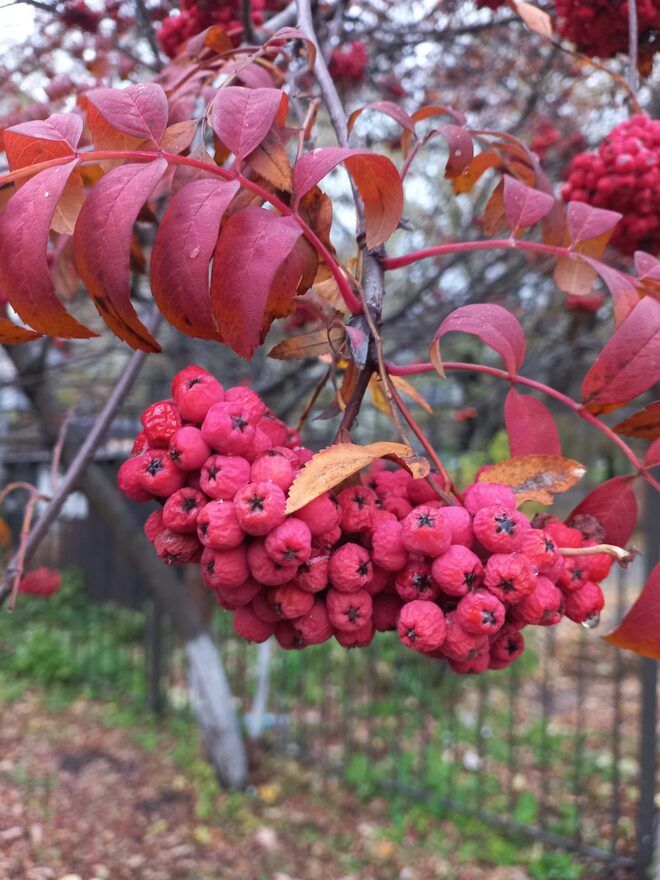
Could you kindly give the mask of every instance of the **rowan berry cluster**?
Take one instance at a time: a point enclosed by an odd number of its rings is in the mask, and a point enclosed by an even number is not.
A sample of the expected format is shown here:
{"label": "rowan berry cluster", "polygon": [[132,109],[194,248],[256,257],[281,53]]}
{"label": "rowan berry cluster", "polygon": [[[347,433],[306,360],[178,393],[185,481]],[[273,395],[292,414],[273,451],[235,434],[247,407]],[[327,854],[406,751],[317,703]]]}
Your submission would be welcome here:
{"label": "rowan berry cluster", "polygon": [[[193,36],[212,26],[220,26],[238,43],[242,33],[241,8],[241,0],[182,0],[180,14],[167,16],[157,32],[162,51],[170,58],[175,56],[183,44]],[[265,11],[276,11],[282,7],[280,0],[253,0],[251,5],[253,22],[258,26],[263,24]]]}
{"label": "rowan berry cluster", "polygon": [[538,116],[534,121],[534,130],[530,145],[530,149],[537,154],[540,160],[556,161],[565,166],[575,155],[586,147],[586,140],[579,130],[564,136],[547,116]]}
{"label": "rowan berry cluster", "polygon": [[160,558],[169,565],[200,564],[204,585],[214,592],[220,605],[233,613],[236,634],[252,642],[261,642],[273,635],[284,648],[302,648],[335,638],[344,647],[366,647],[377,632],[395,631],[407,647],[432,657],[446,659],[457,673],[470,673],[507,666],[524,651],[523,628],[528,625],[554,625],[565,615],[572,620],[593,626],[604,603],[598,583],[609,571],[610,557],[599,554],[563,558],[556,547],[583,548],[598,541],[597,524],[590,517],[570,528],[551,516],[536,528],[516,508],[513,490],[503,485],[478,483],[467,488],[463,505],[446,505],[432,481],[414,479],[404,470],[389,471],[381,461],[361,481],[334,494],[325,492],[288,517],[285,512],[287,492],[300,469],[312,456],[297,434],[274,416],[255,392],[243,386],[224,389],[208,371],[191,365],[174,376],[171,399],[151,404],[142,415],[143,430],[136,438],[131,457],[120,466],[118,481],[122,492],[135,501],[159,500],[164,506],[149,515],[144,529]]}
{"label": "rowan berry cluster", "polygon": [[358,82],[362,81],[367,64],[367,54],[365,42],[358,40],[349,44],[346,48],[333,51],[329,65],[329,71],[333,79],[348,82]]}
{"label": "rowan berry cluster", "polygon": [[[581,53],[603,59],[609,58],[620,52],[627,52],[629,44],[629,30],[628,3],[624,0],[556,0],[557,29],[560,36],[572,42]],[[636,0],[639,37],[640,57],[642,61],[651,59],[652,53],[660,35],[660,7],[656,0]]]}
{"label": "rowan berry cluster", "polygon": [[639,249],[654,253],[660,252],[660,216],[657,211],[660,197],[660,122],[644,115],[637,115],[615,127],[600,145],[597,152],[581,153],[572,160],[566,183],[562,188],[562,197],[567,201],[571,200],[585,202],[595,207],[618,211],[623,215],[612,236],[611,244],[624,254],[628,255]]}

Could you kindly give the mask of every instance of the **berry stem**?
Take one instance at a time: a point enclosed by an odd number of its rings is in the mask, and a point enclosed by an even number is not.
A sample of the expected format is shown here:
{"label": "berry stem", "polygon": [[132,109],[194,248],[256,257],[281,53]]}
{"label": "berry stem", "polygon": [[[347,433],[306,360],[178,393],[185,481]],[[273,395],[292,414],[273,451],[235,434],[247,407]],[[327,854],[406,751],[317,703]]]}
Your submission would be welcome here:
{"label": "berry stem", "polygon": [[557,552],[561,555],[566,557],[583,556],[606,554],[613,557],[621,564],[627,564],[634,558],[635,553],[616,545],[608,544],[599,544],[587,547],[571,548],[557,548]]}
{"label": "berry stem", "polygon": [[[504,379],[514,384],[518,384],[533,388],[555,399],[570,409],[586,421],[593,425],[618,446],[640,474],[655,488],[660,492],[660,484],[649,474],[648,470],[622,438],[588,411],[583,406],[566,395],[541,382],[518,375],[513,376],[504,370],[484,365],[458,362],[442,362],[443,370],[475,372]],[[429,362],[405,365],[397,365],[387,361],[387,369],[393,375],[413,375],[436,371],[434,365]]]}

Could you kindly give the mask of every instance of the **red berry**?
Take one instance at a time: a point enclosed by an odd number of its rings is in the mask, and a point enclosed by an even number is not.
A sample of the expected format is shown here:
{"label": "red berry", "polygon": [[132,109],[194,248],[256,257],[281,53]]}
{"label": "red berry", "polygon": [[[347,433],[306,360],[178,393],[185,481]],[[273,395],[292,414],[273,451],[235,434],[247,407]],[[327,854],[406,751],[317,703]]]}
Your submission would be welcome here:
{"label": "red berry", "polygon": [[433,578],[443,592],[455,596],[462,596],[470,590],[480,586],[483,580],[484,570],[479,558],[470,550],[462,545],[452,545],[445,553],[434,560],[432,566],[432,574]]}
{"label": "red berry", "polygon": [[141,477],[144,466],[143,458],[140,456],[133,458],[129,458],[122,463],[118,471],[118,486],[121,492],[131,500],[144,503],[153,499],[153,494],[144,488]]}
{"label": "red berry", "polygon": [[224,400],[224,391],[219,382],[207,371],[195,365],[191,365],[178,373],[172,381],[172,395],[175,403],[182,417],[186,420],[197,424],[201,424],[211,406]]}
{"label": "red berry", "polygon": [[174,465],[168,456],[166,450],[158,449],[150,450],[144,455],[132,460],[139,462],[138,478],[140,487],[146,492],[159,497],[168,497],[179,489],[183,488],[186,482],[186,475]]}
{"label": "red berry", "polygon": [[305,562],[298,568],[297,573],[294,579],[295,584],[301,589],[311,593],[316,593],[320,592],[329,586],[329,557],[325,555],[316,555]]}
{"label": "red berry", "polygon": [[473,483],[465,489],[463,496],[465,509],[474,517],[483,507],[499,507],[512,510],[516,510],[515,495],[510,486],[494,483]]}
{"label": "red berry", "polygon": [[222,500],[233,501],[236,493],[250,481],[250,464],[244,458],[236,456],[213,455],[206,460],[202,467],[200,477],[200,487],[209,497]]}
{"label": "red berry", "polygon": [[307,523],[313,537],[318,537],[324,535],[339,526],[342,511],[333,495],[327,492],[313,500],[296,512],[296,517]]}
{"label": "red berry", "polygon": [[516,545],[522,532],[531,528],[529,521],[524,515],[512,509],[499,506],[491,506],[480,508],[473,519],[473,527],[475,535],[484,547],[494,553],[511,553],[516,549]]}
{"label": "red berry", "polygon": [[307,561],[311,555],[311,533],[307,525],[303,521],[293,517],[289,517],[271,531],[267,536],[265,542],[265,549],[269,556],[277,563],[284,565],[295,562],[298,566]]}
{"label": "red berry", "polygon": [[488,634],[469,632],[456,620],[456,612],[450,612],[446,617],[446,636],[441,648],[442,655],[457,662],[463,662],[475,659],[488,644]]}
{"label": "red berry", "polygon": [[554,569],[558,555],[555,544],[550,534],[540,529],[533,528],[521,533],[518,537],[516,549],[524,554],[541,574]]}
{"label": "red berry", "polygon": [[343,490],[337,497],[341,510],[341,528],[348,533],[356,533],[370,528],[373,522],[376,496],[371,489],[361,486],[355,486]]}
{"label": "red berry", "polygon": [[225,403],[217,403],[210,408],[204,419],[201,430],[202,436],[206,443],[214,449],[223,454],[232,455],[241,455],[251,447],[255,433],[255,427],[250,421],[250,417],[239,404]]}
{"label": "red berry", "polygon": [[473,547],[474,541],[474,534],[472,526],[472,518],[467,510],[463,507],[455,505],[443,507],[443,514],[451,529],[451,544],[461,544],[469,548]]}
{"label": "red berry", "polygon": [[502,669],[507,667],[523,653],[525,645],[524,638],[518,629],[511,626],[505,626],[490,643],[490,654],[488,668],[495,669]]}
{"label": "red berry", "polygon": [[589,575],[590,569],[590,557],[586,556],[572,556],[570,557],[564,557],[564,568],[557,581],[558,585],[565,591],[572,592],[578,590],[590,579]]}
{"label": "red berry", "polygon": [[269,586],[279,585],[293,579],[296,575],[298,567],[295,561],[285,564],[276,563],[268,553],[265,546],[265,541],[260,539],[251,542],[247,551],[247,558],[250,572],[257,581]]}
{"label": "red berry", "polygon": [[251,467],[251,481],[260,482],[272,482],[278,486],[285,492],[287,492],[298,470],[293,468],[291,462],[279,452],[272,449],[255,459]]}
{"label": "red berry", "polygon": [[403,644],[418,652],[427,652],[437,650],[442,644],[446,635],[446,626],[444,614],[436,604],[430,601],[415,600],[404,605],[401,610],[397,625],[398,635]]}
{"label": "red berry", "polygon": [[249,605],[237,609],[234,613],[233,620],[234,630],[238,636],[248,641],[258,643],[264,642],[274,634],[275,630],[275,623],[269,624],[259,619]]}
{"label": "red berry", "polygon": [[183,533],[197,533],[197,520],[200,512],[206,505],[206,497],[202,492],[188,488],[183,488],[172,494],[165,503],[163,510],[163,523],[169,529]]}
{"label": "red berry", "polygon": [[204,549],[201,559],[202,576],[205,585],[212,589],[219,587],[239,587],[247,580],[249,573],[246,550],[244,544],[227,550],[218,550],[208,547]]}
{"label": "red berry", "polygon": [[533,591],[514,606],[512,612],[516,621],[525,624],[548,626],[557,624],[562,619],[564,604],[564,600],[561,590],[545,576],[539,576],[536,580],[536,584]]}
{"label": "red berry", "polygon": [[293,623],[294,628],[300,633],[306,644],[313,645],[322,643],[328,640],[333,634],[333,630],[329,620],[325,602],[319,599],[315,599],[311,608],[296,620]]}
{"label": "red berry", "polygon": [[528,559],[523,554],[514,553],[510,554],[493,554],[487,561],[485,569],[484,584],[486,588],[503,602],[507,604],[514,604],[531,593],[536,584],[536,573]]}
{"label": "red berry", "polygon": [[146,408],[141,417],[144,433],[151,448],[168,447],[171,437],[182,425],[181,417],[177,409],[172,401],[166,400],[157,402]]}
{"label": "red berry", "polygon": [[584,624],[589,627],[594,627],[598,624],[601,612],[604,606],[604,597],[600,586],[592,581],[586,581],[579,589],[573,592],[565,593],[565,614],[572,621]]}
{"label": "red berry", "polygon": [[204,440],[199,429],[193,426],[184,426],[175,431],[169,442],[169,456],[176,466],[185,471],[195,471],[202,467],[211,454],[211,449]]}
{"label": "red berry", "polygon": [[224,393],[224,401],[239,404],[248,415],[252,423],[256,425],[266,412],[266,407],[258,393],[250,388],[243,386],[238,386],[227,388]]}
{"label": "red berry", "polygon": [[439,587],[431,575],[431,565],[426,561],[418,557],[411,557],[407,565],[396,574],[395,587],[398,594],[406,603],[415,600],[433,600],[438,597]]}
{"label": "red berry", "polygon": [[230,549],[238,546],[243,542],[245,535],[238,521],[234,504],[230,501],[212,500],[206,504],[199,514],[197,520],[197,535],[203,545],[220,550]]}
{"label": "red berry", "polygon": [[260,536],[265,535],[282,522],[285,516],[286,497],[280,488],[273,483],[257,482],[250,482],[237,492],[234,499],[239,522],[244,531],[251,535]]}
{"label": "red berry", "polygon": [[382,520],[374,527],[371,537],[373,563],[388,571],[397,571],[404,567],[408,559],[408,554],[403,544],[402,537],[402,523]]}
{"label": "red berry", "polygon": [[153,543],[159,557],[168,565],[179,566],[192,562],[198,562],[201,557],[202,548],[197,539],[196,535],[182,534],[166,528],[156,536]]}
{"label": "red berry", "polygon": [[281,617],[289,619],[296,619],[308,613],[314,604],[314,599],[313,595],[304,591],[289,583],[286,583],[279,586],[274,586],[269,589],[267,593],[267,600]]}
{"label": "red berry", "polygon": [[478,635],[484,634],[491,635],[498,631],[504,625],[506,612],[503,604],[496,596],[485,590],[476,590],[465,595],[459,602],[455,612],[455,622],[468,632]]}
{"label": "red berry", "polygon": [[347,649],[360,648],[365,648],[369,646],[373,640],[375,633],[373,622],[369,620],[358,629],[349,631],[347,630],[337,629],[334,633],[336,641],[343,647]]}
{"label": "red berry", "polygon": [[364,625],[371,622],[372,616],[372,597],[364,590],[359,590],[349,593],[339,591],[331,588],[326,595],[326,605],[329,621],[335,629],[350,632],[356,632]]}
{"label": "red berry", "polygon": [[219,586],[215,588],[216,597],[219,603],[227,610],[232,610],[249,604],[262,589],[262,585],[249,576],[244,583],[237,587]]}
{"label": "red berry", "polygon": [[347,543],[335,550],[330,557],[329,568],[330,580],[335,590],[344,593],[357,591],[363,588],[371,579],[373,574],[369,551],[354,543]]}
{"label": "red berry", "polygon": [[451,541],[451,528],[444,515],[444,509],[423,505],[414,508],[402,522],[402,541],[405,548],[411,553],[435,557],[441,555],[449,548]]}
{"label": "red berry", "polygon": [[400,611],[403,606],[403,602],[398,595],[382,593],[373,598],[373,621],[376,631],[383,632],[396,630]]}
{"label": "red berry", "polygon": [[144,532],[149,541],[153,544],[157,535],[161,533],[164,529],[163,516],[162,510],[156,510],[151,513],[144,524]]}

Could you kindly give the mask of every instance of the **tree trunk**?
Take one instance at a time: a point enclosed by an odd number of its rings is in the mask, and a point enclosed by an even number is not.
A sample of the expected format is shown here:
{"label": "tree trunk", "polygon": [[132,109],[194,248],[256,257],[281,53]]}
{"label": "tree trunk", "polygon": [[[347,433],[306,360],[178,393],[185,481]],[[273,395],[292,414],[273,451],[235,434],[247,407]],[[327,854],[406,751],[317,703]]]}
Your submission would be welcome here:
{"label": "tree trunk", "polygon": [[[83,475],[80,487],[87,497],[94,513],[111,535],[117,551],[126,555],[143,577],[146,585],[169,614],[178,633],[184,641],[191,700],[211,762],[220,781],[231,788],[243,788],[247,783],[247,759],[239,723],[220,656],[199,615],[188,599],[185,589],[173,572],[158,559],[144,533],[129,513],[121,495],[98,466],[91,465]],[[41,381],[26,383],[25,390],[46,435],[52,443],[57,438],[59,413],[54,404],[56,395],[41,375]],[[40,369],[34,370],[31,347],[5,347],[5,350],[22,377],[39,375]],[[71,458],[74,446],[70,441],[65,444],[62,457],[65,462]]]}

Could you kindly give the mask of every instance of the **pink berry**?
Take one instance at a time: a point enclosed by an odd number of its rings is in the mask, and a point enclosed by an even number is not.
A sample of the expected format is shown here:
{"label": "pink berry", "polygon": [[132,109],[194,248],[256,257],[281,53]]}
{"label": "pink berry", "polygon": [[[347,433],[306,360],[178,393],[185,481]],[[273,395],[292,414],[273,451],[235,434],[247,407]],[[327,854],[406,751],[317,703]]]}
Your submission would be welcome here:
{"label": "pink berry", "polygon": [[480,509],[486,507],[499,507],[511,510],[516,510],[515,495],[511,487],[505,485],[493,483],[473,483],[464,490],[463,497],[464,508],[474,517]]}
{"label": "pink berry", "polygon": [[497,597],[485,590],[476,590],[465,595],[458,604],[455,614],[455,622],[468,632],[478,635],[484,634],[491,635],[498,631],[504,625],[506,612],[503,604]]}
{"label": "pink berry", "polygon": [[201,424],[211,406],[224,400],[224,394],[222,386],[209,372],[195,365],[191,365],[178,373],[172,381],[172,394],[175,403],[182,417],[186,420],[197,424]]}
{"label": "pink berry", "polygon": [[500,506],[482,507],[476,514],[473,521],[474,534],[484,547],[494,553],[510,553],[514,551],[522,533],[531,528],[529,521],[524,515],[513,509]]}
{"label": "pink berry", "polygon": [[349,593],[339,591],[331,588],[326,595],[326,605],[329,621],[335,629],[350,632],[360,630],[363,625],[371,622],[373,605],[371,596],[364,590],[359,590]]}
{"label": "pink berry", "polygon": [[287,492],[293,481],[296,472],[289,461],[281,453],[271,449],[271,450],[258,457],[251,466],[251,481],[260,482],[272,482],[278,486],[285,492]]}
{"label": "pink berry", "polygon": [[316,555],[309,559],[300,566],[294,579],[295,584],[301,589],[311,593],[316,593],[320,592],[329,586],[329,557],[325,555]]}
{"label": "pink berry", "polygon": [[289,517],[273,529],[267,536],[265,542],[265,548],[270,557],[276,562],[283,565],[294,562],[299,565],[305,562],[310,558],[312,552],[311,545],[312,539],[310,529],[303,521],[293,517]]}
{"label": "pink berry", "polygon": [[604,606],[604,596],[599,585],[591,581],[586,581],[579,589],[573,592],[565,593],[565,614],[572,621],[593,627],[598,624],[601,612]]}
{"label": "pink berry", "polygon": [[202,467],[200,477],[200,487],[209,497],[222,500],[233,501],[237,492],[250,481],[250,465],[244,458],[236,456],[213,455],[206,460]]}
{"label": "pink berry", "polygon": [[250,606],[244,606],[238,608],[234,613],[233,620],[234,630],[238,636],[251,642],[260,643],[265,641],[273,635],[275,631],[275,624],[269,624],[259,619],[254,613]]}
{"label": "pink berry", "polygon": [[397,625],[398,635],[403,644],[418,652],[434,651],[442,645],[446,635],[446,626],[444,614],[440,608],[433,602],[421,600],[415,600],[404,605],[401,610]]}
{"label": "pink berry", "polygon": [[335,550],[330,557],[329,568],[329,574],[331,582],[336,591],[348,593],[360,590],[371,580],[373,574],[369,551],[354,543],[347,543]]}
{"label": "pink berry", "polygon": [[258,393],[251,389],[245,386],[238,386],[225,389],[224,396],[224,401],[239,404],[249,416],[254,425],[263,417],[266,411],[266,407]]}
{"label": "pink berry", "polygon": [[493,554],[487,561],[485,569],[484,584],[487,589],[506,604],[514,604],[531,593],[536,584],[536,571],[524,554],[516,553],[510,554]]}
{"label": "pink berry", "polygon": [[442,554],[449,548],[451,541],[451,529],[444,515],[444,510],[425,505],[415,507],[402,522],[402,541],[404,546],[409,552],[427,556],[437,557]]}
{"label": "pink berry", "polygon": [[220,453],[228,455],[241,455],[251,447],[254,437],[255,429],[248,415],[239,404],[225,403],[213,404],[207,413],[201,428],[202,437],[209,446]]}
{"label": "pink berry", "polygon": [[250,482],[237,492],[234,499],[239,522],[244,531],[251,535],[258,536],[264,536],[282,522],[285,517],[286,497],[280,488],[273,483],[257,482]]}
{"label": "pink berry", "polygon": [[355,533],[370,528],[372,524],[375,510],[375,493],[366,487],[356,486],[342,490],[337,497],[341,510],[341,528],[348,533]]}
{"label": "pink berry", "polygon": [[307,523],[313,537],[319,537],[331,531],[339,525],[341,518],[341,509],[333,495],[325,492],[297,511],[295,516]]}
{"label": "pink berry", "polygon": [[326,641],[332,636],[333,632],[332,627],[329,620],[325,602],[319,599],[315,599],[311,608],[296,620],[293,623],[294,628],[300,633],[306,644],[311,645],[320,644]]}
{"label": "pink berry", "polygon": [[446,617],[446,636],[441,648],[442,654],[448,658],[459,662],[463,662],[474,659],[488,644],[488,634],[469,632],[456,620],[456,612],[451,612]]}
{"label": "pink berry", "polygon": [[211,449],[204,440],[199,429],[193,426],[184,426],[175,431],[169,442],[169,456],[176,466],[185,471],[195,471],[202,467],[211,454]]}
{"label": "pink berry", "polygon": [[206,504],[206,496],[201,492],[188,488],[183,488],[172,494],[165,503],[163,510],[163,523],[169,529],[183,533],[197,533],[197,520],[200,512]]}
{"label": "pink berry", "polygon": [[403,602],[398,595],[382,593],[373,598],[373,622],[376,630],[380,632],[393,631],[397,628],[397,624],[400,611],[403,606]]}
{"label": "pink berry", "polygon": [[230,501],[212,500],[206,504],[199,514],[197,520],[197,532],[199,539],[203,545],[220,550],[231,549],[240,545],[245,538],[245,534],[239,524],[234,504]]}
{"label": "pink berry", "polygon": [[166,528],[155,537],[154,546],[159,557],[168,565],[179,566],[192,562],[198,562],[201,557],[201,547],[195,535],[177,533]]}
{"label": "pink berry", "polygon": [[340,645],[346,649],[361,648],[365,648],[369,646],[373,640],[375,633],[375,628],[372,621],[370,619],[358,629],[349,631],[344,629],[337,628],[334,634],[335,638]]}
{"label": "pink berry", "polygon": [[564,599],[561,591],[557,586],[544,576],[538,576],[533,591],[512,607],[512,612],[517,620],[524,624],[547,626],[554,625],[561,620],[564,606]]}
{"label": "pink berry", "polygon": [[524,638],[519,630],[511,626],[505,626],[490,643],[490,655],[488,667],[492,669],[502,669],[507,667],[523,653],[525,645]]}
{"label": "pink berry", "polygon": [[432,566],[432,574],[433,578],[443,592],[449,595],[458,596],[464,595],[470,590],[480,586],[483,580],[484,570],[480,560],[473,552],[463,545],[452,545],[445,553],[434,560]]}
{"label": "pink berry", "polygon": [[205,548],[202,554],[201,561],[202,577],[206,586],[212,589],[219,587],[239,587],[246,581],[250,573],[248,567],[246,550],[244,544],[234,548],[225,550],[216,550],[209,547]]}
{"label": "pink berry", "polygon": [[467,510],[463,507],[456,505],[442,508],[445,518],[449,524],[451,531],[451,544],[461,544],[471,549],[474,542],[474,534],[472,526],[472,518]]}
{"label": "pink berry", "polygon": [[298,567],[296,562],[282,564],[275,562],[267,552],[264,539],[251,541],[247,551],[247,560],[251,575],[260,583],[270,586],[280,585],[296,577]]}
{"label": "pink berry", "polygon": [[395,583],[396,591],[405,602],[416,600],[433,600],[437,598],[440,589],[431,575],[431,565],[425,560],[419,557],[411,557],[406,566],[396,574]]}
{"label": "pink berry", "polygon": [[142,455],[125,460],[120,466],[117,479],[119,488],[122,493],[131,500],[143,503],[152,500],[154,496],[143,487],[141,476],[144,469],[144,463]]}
{"label": "pink berry", "polygon": [[313,595],[301,590],[292,584],[286,583],[279,586],[274,586],[269,589],[267,593],[267,598],[269,602],[280,615],[282,617],[288,619],[296,619],[308,613],[314,604],[314,599]]}
{"label": "pink berry", "polygon": [[147,453],[134,460],[140,463],[138,478],[140,487],[146,492],[159,497],[168,497],[179,489],[183,488],[186,482],[186,475],[175,466],[169,458],[165,449],[150,449]]}
{"label": "pink berry", "polygon": [[400,522],[379,522],[372,531],[372,555],[374,563],[388,571],[397,571],[404,567],[408,559],[408,554],[403,544],[402,535],[403,526]]}
{"label": "pink berry", "polygon": [[145,409],[141,417],[144,433],[151,448],[157,448],[168,447],[171,436],[181,427],[182,423],[180,414],[172,401],[165,400],[156,402]]}

